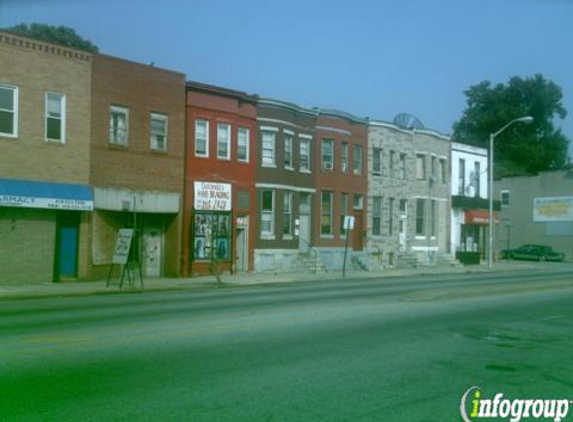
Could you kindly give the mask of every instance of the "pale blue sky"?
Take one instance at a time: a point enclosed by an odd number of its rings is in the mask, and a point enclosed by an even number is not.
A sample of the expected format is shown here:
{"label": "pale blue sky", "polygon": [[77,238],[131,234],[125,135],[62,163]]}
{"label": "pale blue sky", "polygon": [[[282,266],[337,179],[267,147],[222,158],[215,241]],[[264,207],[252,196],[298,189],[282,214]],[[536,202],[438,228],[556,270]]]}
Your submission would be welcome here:
{"label": "pale blue sky", "polygon": [[36,22],[73,27],[81,35],[99,45],[103,53],[184,72],[189,79],[228,87],[309,106],[336,108],[362,116],[391,121],[399,111],[415,114],[427,127],[450,134],[453,123],[460,117],[465,105],[463,91],[471,85],[487,79],[495,83],[506,82],[513,75],[525,77],[540,73],[563,88],[564,104],[570,115],[556,122],[573,141],[573,2],[566,0],[355,0],[338,1],[313,0],[187,0],[0,0],[0,27]]}

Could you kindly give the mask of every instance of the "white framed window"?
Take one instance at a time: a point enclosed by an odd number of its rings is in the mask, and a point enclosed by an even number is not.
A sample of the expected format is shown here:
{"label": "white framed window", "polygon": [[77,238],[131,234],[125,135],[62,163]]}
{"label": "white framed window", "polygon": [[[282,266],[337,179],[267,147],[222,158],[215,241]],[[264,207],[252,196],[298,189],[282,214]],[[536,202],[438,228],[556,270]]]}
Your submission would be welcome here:
{"label": "white framed window", "polygon": [[311,164],[310,147],[310,139],[299,138],[299,170],[302,172],[311,172],[310,162]]}
{"label": "white framed window", "polygon": [[285,169],[293,169],[293,134],[285,132],[283,135],[284,145],[284,165]]}
{"label": "white framed window", "polygon": [[323,191],[321,194],[321,235],[325,235],[328,236],[333,234],[332,220],[333,208],[333,193],[329,191]]}
{"label": "white framed window", "polygon": [[272,167],[276,167],[276,132],[272,131],[264,130],[262,132],[262,166]]}
{"label": "white framed window", "polygon": [[197,119],[195,122],[195,156],[204,157],[209,157],[209,121],[202,119]]}
{"label": "white framed window", "polygon": [[231,156],[231,125],[227,124],[219,123],[217,126],[217,158],[226,160],[230,160]]}
{"label": "white framed window", "polygon": [[292,208],[293,196],[292,192],[283,192],[283,229],[282,233],[287,237],[292,235]]}
{"label": "white framed window", "polygon": [[380,236],[382,233],[382,196],[373,196],[372,199],[372,236]]}
{"label": "white framed window", "polygon": [[341,169],[342,173],[347,173],[348,171],[348,154],[349,156],[348,142],[343,141],[341,145]]}
{"label": "white framed window", "polygon": [[458,194],[461,195],[465,195],[466,191],[466,181],[465,177],[466,173],[465,163],[465,159],[461,158],[460,157],[458,164]]}
{"label": "white framed window", "polygon": [[150,148],[155,150],[166,151],[167,149],[168,118],[167,115],[162,114],[158,113],[150,113]]}
{"label": "white framed window", "polygon": [[501,190],[500,194],[501,204],[502,207],[509,207],[510,205],[510,191],[508,190]]}
{"label": "white framed window", "polygon": [[124,146],[128,146],[129,134],[129,109],[125,107],[115,106],[110,106],[110,123],[109,142],[113,144]]}
{"label": "white framed window", "polygon": [[62,143],[65,143],[66,103],[66,99],[65,95],[58,93],[47,92],[45,98],[45,137],[46,141],[54,141]]}
{"label": "white framed window", "polygon": [[13,137],[18,137],[18,88],[16,87],[5,85],[0,85],[0,136]]}
{"label": "white framed window", "polygon": [[380,176],[381,174],[382,151],[382,149],[380,148],[375,148],[377,147],[373,148],[372,167],[372,174],[376,176]]}
{"label": "white framed window", "polygon": [[330,139],[322,139],[322,169],[328,171],[332,171],[333,169],[334,141]]}
{"label": "white framed window", "polygon": [[363,208],[363,195],[359,194],[354,194],[353,197],[353,209],[356,210],[362,210]]}
{"label": "white framed window", "polygon": [[275,190],[266,189],[261,191],[261,220],[260,231],[261,237],[269,237],[274,236],[274,229],[275,221],[274,217],[275,209]]}
{"label": "white framed window", "polygon": [[363,149],[361,145],[357,144],[355,144],[353,148],[353,174],[356,176],[362,175],[363,167]]}
{"label": "white framed window", "polygon": [[425,155],[423,154],[417,154],[416,157],[416,176],[417,180],[423,180],[426,178],[426,174]]}
{"label": "white framed window", "polygon": [[248,128],[240,127],[239,126],[237,134],[237,157],[238,161],[245,162],[249,162],[249,149],[250,131]]}

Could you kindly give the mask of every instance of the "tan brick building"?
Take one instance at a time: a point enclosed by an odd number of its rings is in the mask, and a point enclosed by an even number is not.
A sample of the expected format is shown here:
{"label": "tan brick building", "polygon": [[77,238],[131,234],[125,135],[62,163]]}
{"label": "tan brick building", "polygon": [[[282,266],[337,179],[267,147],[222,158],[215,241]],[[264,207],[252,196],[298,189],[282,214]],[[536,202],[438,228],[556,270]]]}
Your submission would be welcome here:
{"label": "tan brick building", "polygon": [[32,283],[47,282],[67,277],[86,277],[88,261],[87,241],[88,224],[93,204],[90,190],[88,186],[90,161],[91,66],[92,56],[87,53],[0,32],[0,171],[0,276],[5,283]]}
{"label": "tan brick building", "polygon": [[111,262],[118,229],[136,226],[137,236],[135,251],[142,265],[144,276],[151,277],[163,275],[177,276],[180,269],[181,220],[180,216],[184,177],[185,89],[185,78],[183,74],[98,54],[93,57],[92,88],[91,164],[90,183],[94,190],[94,211],[91,232],[92,278],[100,278],[106,275]]}

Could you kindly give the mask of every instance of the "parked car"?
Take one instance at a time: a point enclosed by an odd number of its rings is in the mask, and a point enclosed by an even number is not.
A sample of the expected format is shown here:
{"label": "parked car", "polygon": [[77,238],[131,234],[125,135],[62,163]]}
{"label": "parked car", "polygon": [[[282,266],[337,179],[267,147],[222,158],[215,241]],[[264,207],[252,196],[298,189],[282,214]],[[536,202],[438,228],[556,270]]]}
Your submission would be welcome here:
{"label": "parked car", "polygon": [[563,261],[566,256],[562,253],[554,251],[550,246],[542,245],[527,244],[520,247],[511,251],[511,258],[516,259],[532,260],[545,261]]}

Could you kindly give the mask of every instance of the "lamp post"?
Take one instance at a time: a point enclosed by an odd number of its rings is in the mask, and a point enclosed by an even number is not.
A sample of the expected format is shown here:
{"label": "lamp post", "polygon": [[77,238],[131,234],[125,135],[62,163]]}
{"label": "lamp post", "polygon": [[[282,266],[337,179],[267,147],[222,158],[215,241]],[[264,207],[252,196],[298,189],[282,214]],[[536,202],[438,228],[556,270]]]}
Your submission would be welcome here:
{"label": "lamp post", "polygon": [[529,116],[525,116],[512,120],[496,132],[490,134],[489,145],[489,166],[488,164],[489,172],[489,215],[488,217],[489,233],[488,268],[490,271],[493,267],[493,197],[493,180],[494,158],[494,139],[502,132],[515,123],[523,123],[528,124],[533,121],[533,117]]}

